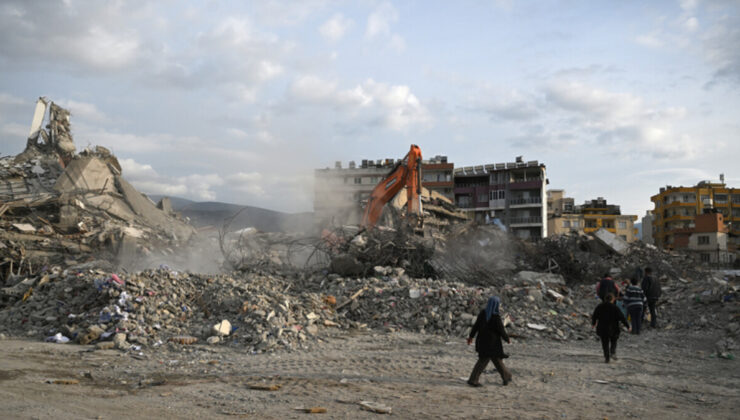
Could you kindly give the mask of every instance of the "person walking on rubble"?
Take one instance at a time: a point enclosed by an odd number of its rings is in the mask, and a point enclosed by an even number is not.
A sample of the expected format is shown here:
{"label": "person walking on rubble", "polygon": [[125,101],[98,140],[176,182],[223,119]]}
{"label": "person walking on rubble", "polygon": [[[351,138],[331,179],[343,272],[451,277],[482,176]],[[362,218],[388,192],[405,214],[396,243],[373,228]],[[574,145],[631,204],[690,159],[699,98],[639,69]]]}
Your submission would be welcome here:
{"label": "person walking on rubble", "polygon": [[606,297],[605,301],[597,305],[592,316],[592,329],[596,328],[597,335],[600,337],[606,364],[612,359],[617,360],[616,354],[617,342],[620,334],[619,322],[622,322],[628,329],[631,333],[632,330],[621,310],[615,304],[615,294],[609,293]]}
{"label": "person walking on rubble", "polygon": [[[657,319],[656,308],[657,302],[663,292],[659,281],[652,276],[652,270],[650,267],[646,267],[644,277],[642,281],[641,287],[647,299],[647,304],[650,314],[650,328],[657,328]],[[643,319],[646,311],[643,309]]]}
{"label": "person walking on rubble", "polygon": [[624,293],[623,302],[629,315],[633,334],[639,335],[641,329],[643,313],[643,308],[646,299],[643,291],[638,284],[639,279],[635,276],[630,280],[631,284],[627,286]]}
{"label": "person walking on rubble", "polygon": [[620,293],[619,288],[610,275],[606,273],[596,286],[596,292],[598,296],[603,302],[608,294],[612,294],[617,297]]}
{"label": "person walking on rubble", "polygon": [[485,309],[480,311],[467,339],[468,345],[470,345],[475,337],[475,348],[479,356],[467,382],[470,386],[477,387],[481,386],[479,379],[484,370],[490,361],[492,361],[496,369],[500,374],[505,387],[512,379],[512,375],[503,363],[503,359],[508,357],[503,350],[502,339],[506,340],[507,344],[511,342],[500,316],[500,301],[499,297],[495,296],[489,298]]}

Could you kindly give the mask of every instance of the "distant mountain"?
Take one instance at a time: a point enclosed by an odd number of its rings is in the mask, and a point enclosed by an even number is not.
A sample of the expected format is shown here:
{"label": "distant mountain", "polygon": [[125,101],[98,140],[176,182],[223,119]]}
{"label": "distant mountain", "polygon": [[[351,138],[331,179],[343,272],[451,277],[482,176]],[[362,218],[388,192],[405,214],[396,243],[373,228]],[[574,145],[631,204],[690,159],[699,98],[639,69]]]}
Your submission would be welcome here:
{"label": "distant mountain", "polygon": [[[258,230],[270,232],[291,232],[304,231],[311,228],[313,221],[313,213],[309,212],[301,213],[285,213],[252,206],[244,206],[227,203],[215,202],[199,202],[177,197],[170,197],[173,209],[184,217],[188,217],[193,225],[200,228],[210,226],[219,230],[227,219],[234,218],[228,226],[231,231],[253,226]],[[159,195],[148,195],[155,203],[165,196]]]}

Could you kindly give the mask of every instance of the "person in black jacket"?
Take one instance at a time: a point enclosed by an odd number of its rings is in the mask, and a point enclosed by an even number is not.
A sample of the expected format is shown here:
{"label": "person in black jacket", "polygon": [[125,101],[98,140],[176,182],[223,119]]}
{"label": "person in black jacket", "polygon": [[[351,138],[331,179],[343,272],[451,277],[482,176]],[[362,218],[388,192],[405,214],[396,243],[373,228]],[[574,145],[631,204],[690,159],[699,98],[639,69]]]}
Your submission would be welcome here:
{"label": "person in black jacket", "polygon": [[502,359],[508,357],[503,351],[502,338],[508,343],[510,343],[510,339],[505,329],[499,313],[500,309],[500,298],[496,296],[489,298],[485,309],[480,311],[467,340],[469,346],[475,337],[475,347],[479,357],[467,382],[471,386],[477,387],[481,386],[479,380],[480,376],[491,360],[503,379],[503,385],[507,385],[512,379],[512,375],[504,364]]}
{"label": "person in black jacket", "polygon": [[606,300],[597,306],[592,316],[592,328],[596,328],[597,335],[600,337],[606,363],[609,363],[611,358],[616,360],[616,352],[617,342],[620,333],[619,322],[622,322],[631,332],[631,328],[626,319],[623,313],[615,304],[615,295],[610,293],[606,296]]}
{"label": "person in black jacket", "polygon": [[[651,318],[650,321],[650,328],[657,328],[657,320],[656,305],[662,293],[660,282],[652,276],[652,269],[648,267],[644,269],[645,275],[642,281],[641,287],[647,299],[647,305],[649,309]],[[643,314],[643,318],[646,311],[644,309]]]}

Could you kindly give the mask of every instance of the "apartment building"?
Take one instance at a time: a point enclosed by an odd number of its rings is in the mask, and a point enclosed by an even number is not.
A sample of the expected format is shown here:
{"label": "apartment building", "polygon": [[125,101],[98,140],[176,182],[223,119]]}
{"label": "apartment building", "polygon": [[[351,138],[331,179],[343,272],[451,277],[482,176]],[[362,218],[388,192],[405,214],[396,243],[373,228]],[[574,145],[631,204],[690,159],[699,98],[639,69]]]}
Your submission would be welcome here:
{"label": "apartment building", "polygon": [[698,262],[713,264],[727,265],[732,263],[735,259],[735,255],[731,250],[729,238],[729,230],[723,219],[723,215],[714,209],[706,209],[704,214],[697,215],[694,219],[694,223],[687,228],[679,229],[675,229],[673,248],[677,250],[688,252],[693,255]]}
{"label": "apartment building", "polygon": [[551,195],[554,208],[548,210],[548,233],[552,235],[563,234],[571,232],[591,233],[603,228],[629,242],[637,240],[637,230],[634,226],[634,222],[638,219],[636,215],[622,215],[619,205],[610,204],[602,197],[592,200],[587,200],[581,205],[573,205],[573,199],[565,197],[563,190],[554,190],[559,192]]}
{"label": "apartment building", "polygon": [[647,210],[641,221],[642,231],[642,236],[641,240],[646,244],[655,245],[655,241],[654,236],[653,229],[655,218],[653,211]]}
{"label": "apartment building", "polygon": [[[343,167],[340,161],[335,162],[334,168],[315,169],[314,174],[314,221],[323,226],[349,224],[360,224],[366,201],[377,184],[391,172],[399,160],[387,159],[374,160],[364,159],[358,164],[354,161],[350,161],[347,167]],[[439,193],[453,200],[453,176],[454,164],[447,161],[447,156],[436,156],[430,159],[422,161],[422,187]]]}
{"label": "apartment building", "polygon": [[517,157],[515,162],[501,163],[454,168],[454,193],[456,205],[472,219],[482,223],[492,223],[496,219],[515,235],[525,239],[535,239],[547,237],[546,217],[547,213],[546,188],[547,181],[545,165],[535,161],[524,161],[522,157]]}
{"label": "apartment building", "polygon": [[659,193],[651,197],[654,207],[653,234],[656,246],[673,250],[676,246],[676,234],[691,228],[697,215],[703,214],[705,210],[713,209],[723,216],[723,221],[728,225],[728,232],[731,238],[730,245],[731,249],[737,249],[740,232],[740,189],[727,187],[724,181],[724,176],[720,175],[720,182],[702,181],[693,187],[673,186],[660,187]]}

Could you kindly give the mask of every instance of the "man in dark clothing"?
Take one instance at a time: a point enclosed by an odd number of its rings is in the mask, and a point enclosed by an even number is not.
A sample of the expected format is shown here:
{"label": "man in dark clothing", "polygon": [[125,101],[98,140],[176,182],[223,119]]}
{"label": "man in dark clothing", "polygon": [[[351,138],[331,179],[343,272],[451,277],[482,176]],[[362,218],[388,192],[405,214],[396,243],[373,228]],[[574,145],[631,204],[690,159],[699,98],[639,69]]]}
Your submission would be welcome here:
{"label": "man in dark clothing", "polygon": [[510,339],[505,329],[499,313],[500,307],[500,299],[495,296],[488,299],[486,308],[480,311],[467,340],[469,346],[475,337],[475,347],[479,357],[467,382],[471,386],[477,387],[481,386],[479,380],[480,376],[490,361],[493,361],[494,365],[501,376],[503,381],[503,385],[507,385],[513,377],[504,364],[502,359],[508,357],[503,351],[502,338],[508,343],[510,343]]}
{"label": "man in dark clothing", "polygon": [[592,316],[592,328],[596,328],[597,335],[600,336],[606,364],[612,358],[616,360],[616,352],[617,342],[620,333],[619,322],[622,322],[631,332],[631,329],[623,313],[614,303],[616,299],[614,295],[610,293],[607,296],[605,301],[597,305]]}
{"label": "man in dark clothing", "polygon": [[[661,286],[658,280],[652,277],[652,269],[648,266],[645,270],[645,275],[642,282],[641,287],[647,299],[647,305],[649,308],[651,318],[650,323],[651,328],[657,328],[657,321],[656,308],[657,302],[661,295],[662,291]],[[643,318],[646,311],[644,309],[643,314]]]}
{"label": "man in dark clothing", "polygon": [[611,293],[618,297],[619,293],[619,288],[607,272],[604,276],[602,280],[597,284],[596,291],[597,294],[602,301],[605,301],[606,296]]}

